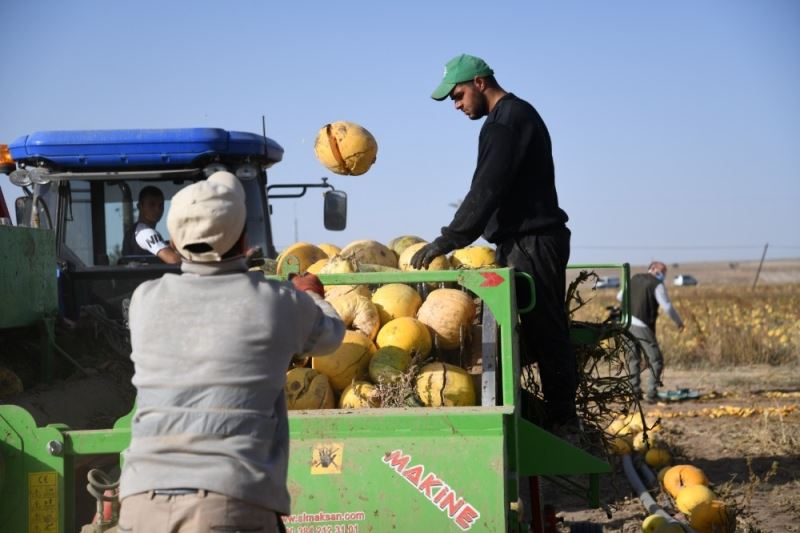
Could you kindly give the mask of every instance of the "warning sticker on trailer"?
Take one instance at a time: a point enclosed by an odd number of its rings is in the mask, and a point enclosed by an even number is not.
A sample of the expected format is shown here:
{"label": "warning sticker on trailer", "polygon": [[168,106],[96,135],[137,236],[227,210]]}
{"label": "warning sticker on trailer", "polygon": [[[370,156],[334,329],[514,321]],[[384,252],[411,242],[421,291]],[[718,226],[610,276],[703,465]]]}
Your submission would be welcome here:
{"label": "warning sticker on trailer", "polygon": [[28,533],[39,533],[54,532],[58,530],[59,497],[58,492],[58,473],[52,471],[28,473]]}
{"label": "warning sticker on trailer", "polygon": [[342,474],[343,450],[344,447],[342,443],[318,443],[313,446],[312,450],[311,475],[328,474]]}

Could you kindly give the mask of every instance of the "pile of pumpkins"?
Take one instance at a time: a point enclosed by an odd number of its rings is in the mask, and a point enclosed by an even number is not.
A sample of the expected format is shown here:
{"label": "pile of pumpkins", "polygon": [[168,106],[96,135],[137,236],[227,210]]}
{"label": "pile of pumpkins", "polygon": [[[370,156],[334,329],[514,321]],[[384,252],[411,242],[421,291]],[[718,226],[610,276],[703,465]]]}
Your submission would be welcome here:
{"label": "pile of pumpkins", "polygon": [[[718,499],[709,486],[709,480],[701,469],[689,464],[672,465],[672,457],[666,446],[659,437],[661,426],[658,420],[642,416],[641,412],[618,416],[605,430],[611,437],[611,450],[620,455],[636,452],[643,454],[644,462],[658,472],[658,480],[661,488],[671,499],[678,510],[685,516],[688,523],[698,533],[717,533],[733,531],[733,519],[724,502]],[[657,514],[652,514],[643,521],[642,528],[645,533],[668,533],[684,531],[680,525]],[[647,439],[643,428],[647,428]]]}
{"label": "pile of pumpkins", "polygon": [[[428,359],[435,345],[441,350],[456,350],[468,339],[477,310],[472,294],[456,288],[433,288],[424,299],[415,286],[402,283],[388,283],[371,290],[368,285],[330,285],[325,287],[325,299],[335,308],[347,327],[343,343],[334,353],[310,359],[310,365],[293,368],[288,371],[285,389],[289,410],[341,408],[346,409],[381,407],[378,384],[395,385],[409,378],[411,360],[422,361]],[[296,243],[286,248],[277,258],[277,272],[295,271],[328,274],[385,271],[414,271],[409,258],[427,242],[416,236],[402,236],[385,245],[371,240],[356,241],[342,248],[329,244]],[[472,376],[459,366],[437,361],[423,365],[411,378],[416,403],[431,407],[476,405],[476,392]],[[450,256],[436,257],[427,270],[442,270],[454,268],[494,268],[494,250],[487,246],[474,246],[454,251]]]}

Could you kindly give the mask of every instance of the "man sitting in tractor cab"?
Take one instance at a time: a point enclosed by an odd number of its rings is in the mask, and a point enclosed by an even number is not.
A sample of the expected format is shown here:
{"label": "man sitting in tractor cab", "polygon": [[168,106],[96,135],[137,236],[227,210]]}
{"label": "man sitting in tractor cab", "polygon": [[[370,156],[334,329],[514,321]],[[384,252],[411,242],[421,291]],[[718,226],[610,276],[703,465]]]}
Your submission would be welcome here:
{"label": "man sitting in tractor cab", "polygon": [[180,256],[173,250],[156,229],[156,225],[163,216],[164,208],[164,197],[161,190],[153,186],[146,186],[140,191],[137,206],[139,213],[137,222],[133,227],[124,237],[122,250],[123,256],[135,256],[152,254],[165,263],[172,264],[177,264],[181,262]]}

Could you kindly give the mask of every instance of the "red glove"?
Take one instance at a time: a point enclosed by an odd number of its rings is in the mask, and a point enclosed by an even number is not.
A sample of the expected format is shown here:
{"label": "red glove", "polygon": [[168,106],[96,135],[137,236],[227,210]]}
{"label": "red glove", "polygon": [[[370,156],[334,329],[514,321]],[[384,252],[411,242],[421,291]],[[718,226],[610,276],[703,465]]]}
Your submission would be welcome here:
{"label": "red glove", "polygon": [[323,298],[325,297],[324,288],[320,280],[316,275],[307,272],[299,275],[290,275],[289,278],[297,290],[314,292]]}

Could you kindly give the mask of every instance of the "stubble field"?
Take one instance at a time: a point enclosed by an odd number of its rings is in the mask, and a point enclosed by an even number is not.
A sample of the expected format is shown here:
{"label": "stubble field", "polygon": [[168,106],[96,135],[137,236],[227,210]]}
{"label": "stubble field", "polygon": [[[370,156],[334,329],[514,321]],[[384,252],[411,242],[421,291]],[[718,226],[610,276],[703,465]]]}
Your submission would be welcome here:
{"label": "stubble field", "polygon": [[[800,261],[767,262],[753,288],[757,264],[696,264],[670,270],[667,286],[671,299],[687,325],[681,334],[668,318],[660,316],[657,333],[665,359],[662,391],[688,389],[698,392],[699,398],[642,405],[648,418],[662,420],[658,438],[671,452],[674,464],[690,464],[703,469],[714,492],[736,516],[727,531],[748,532],[800,532]],[[575,501],[561,499],[561,531],[568,531],[570,524],[586,520],[604,525],[604,531],[638,532],[647,513],[624,475],[620,458],[613,457],[615,473],[603,482],[603,497],[612,517],[600,510],[586,511]],[[591,301],[577,313],[578,318],[597,320],[607,316],[606,307],[616,304],[616,290],[607,289],[594,291],[581,290]],[[686,272],[700,280],[698,287],[676,287],[671,284],[672,275]],[[674,504],[656,485],[650,492],[667,510],[675,513]]]}

